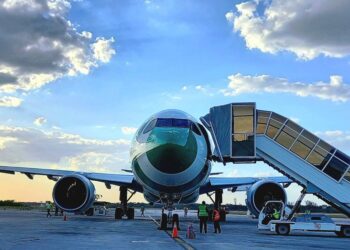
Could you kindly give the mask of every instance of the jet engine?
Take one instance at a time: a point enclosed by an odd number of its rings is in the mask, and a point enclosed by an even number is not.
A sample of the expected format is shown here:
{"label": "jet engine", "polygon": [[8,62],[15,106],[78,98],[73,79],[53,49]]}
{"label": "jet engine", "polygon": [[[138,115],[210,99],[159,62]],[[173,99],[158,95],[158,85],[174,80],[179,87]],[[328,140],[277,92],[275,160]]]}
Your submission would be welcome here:
{"label": "jet engine", "polygon": [[278,183],[275,182],[267,179],[268,180],[262,180],[255,183],[251,186],[247,192],[247,198],[246,202],[247,206],[251,213],[257,217],[258,217],[259,214],[261,210],[267,201],[273,200],[277,200],[282,201],[286,204],[287,200],[287,195],[284,188]]}
{"label": "jet engine", "polygon": [[95,199],[95,188],[92,182],[84,176],[76,174],[65,176],[58,180],[54,187],[53,192],[53,199],[58,206],[62,209],[68,212],[84,212],[92,206]]}
{"label": "jet engine", "polygon": [[199,190],[196,191],[189,195],[185,196],[181,198],[181,203],[187,204],[191,204],[196,202],[198,200],[199,196]]}

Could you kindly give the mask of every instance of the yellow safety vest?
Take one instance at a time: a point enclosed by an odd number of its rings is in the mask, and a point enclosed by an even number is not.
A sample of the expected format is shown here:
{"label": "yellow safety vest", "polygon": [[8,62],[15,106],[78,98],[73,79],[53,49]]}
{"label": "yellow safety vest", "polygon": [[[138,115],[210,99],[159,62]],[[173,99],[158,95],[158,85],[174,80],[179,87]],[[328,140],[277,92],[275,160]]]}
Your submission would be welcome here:
{"label": "yellow safety vest", "polygon": [[200,204],[199,207],[199,216],[208,216],[207,208],[206,205],[202,204]]}
{"label": "yellow safety vest", "polygon": [[274,212],[273,215],[274,219],[279,219],[280,217],[280,212],[275,209],[274,208]]}

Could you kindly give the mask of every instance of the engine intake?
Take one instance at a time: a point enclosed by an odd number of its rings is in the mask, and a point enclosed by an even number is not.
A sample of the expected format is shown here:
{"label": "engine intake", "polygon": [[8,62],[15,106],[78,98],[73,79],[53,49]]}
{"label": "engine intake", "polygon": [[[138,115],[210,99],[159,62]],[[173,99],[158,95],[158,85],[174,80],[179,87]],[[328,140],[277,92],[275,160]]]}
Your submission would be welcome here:
{"label": "engine intake", "polygon": [[283,201],[286,205],[287,199],[287,195],[284,188],[278,183],[275,182],[271,180],[262,180],[255,183],[251,186],[247,192],[247,198],[246,202],[247,206],[251,213],[258,217],[259,214],[261,210],[267,201],[274,200]]}
{"label": "engine intake", "polygon": [[92,206],[95,199],[95,188],[92,182],[84,176],[76,174],[65,176],[58,180],[54,187],[53,192],[53,199],[58,206],[62,209],[68,212],[84,212]]}

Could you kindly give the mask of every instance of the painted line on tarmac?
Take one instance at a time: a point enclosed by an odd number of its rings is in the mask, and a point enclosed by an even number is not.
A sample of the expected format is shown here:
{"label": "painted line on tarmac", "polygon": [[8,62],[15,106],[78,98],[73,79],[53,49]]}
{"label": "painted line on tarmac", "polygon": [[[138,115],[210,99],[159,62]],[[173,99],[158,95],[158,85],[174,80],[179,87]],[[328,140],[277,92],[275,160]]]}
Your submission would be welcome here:
{"label": "painted line on tarmac", "polygon": [[[163,230],[166,234],[181,246],[186,250],[195,250],[195,248],[181,238],[182,237],[174,238],[173,239],[172,234],[171,232],[167,230]],[[156,221],[153,217],[149,216],[149,217],[154,223],[160,227],[160,225],[157,220]]]}

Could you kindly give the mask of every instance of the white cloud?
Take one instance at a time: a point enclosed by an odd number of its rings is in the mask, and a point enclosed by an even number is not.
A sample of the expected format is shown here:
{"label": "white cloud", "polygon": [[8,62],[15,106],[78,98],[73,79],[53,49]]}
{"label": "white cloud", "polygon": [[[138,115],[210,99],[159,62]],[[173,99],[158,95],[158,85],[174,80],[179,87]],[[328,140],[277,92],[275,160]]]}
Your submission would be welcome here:
{"label": "white cloud", "polygon": [[186,91],[191,92],[191,94],[198,92],[204,94],[208,96],[213,96],[218,93],[218,91],[217,89],[212,87],[209,85],[195,84],[197,85],[187,85],[182,87],[181,89],[182,91]]}
{"label": "white cloud", "polygon": [[0,46],[0,92],[10,93],[19,90],[28,91],[42,87],[44,85],[64,76],[74,76],[78,74],[89,74],[92,68],[97,67],[102,63],[106,63],[110,61],[115,52],[112,46],[114,42],[114,38],[107,39],[102,37],[94,39],[92,33],[85,31],[78,31],[78,26],[69,21],[67,17],[71,6],[68,0],[7,0],[0,3]]}
{"label": "white cloud", "polygon": [[133,135],[137,130],[137,128],[131,127],[127,127],[123,126],[125,127],[121,127],[121,130],[123,134],[128,135]]}
{"label": "white cloud", "polygon": [[113,37],[109,39],[99,37],[95,40],[97,41],[91,45],[93,51],[93,55],[95,59],[104,63],[108,63],[111,59],[112,56],[116,54],[115,50],[111,46],[114,42],[115,41]]}
{"label": "white cloud", "polygon": [[47,121],[48,120],[43,117],[39,117],[35,119],[33,123],[34,124],[37,126],[41,127],[43,124],[47,122]]}
{"label": "white cloud", "polygon": [[182,100],[182,97],[180,95],[167,92],[164,92],[160,94],[165,97],[169,100],[176,101]]}
{"label": "white cloud", "polygon": [[14,142],[17,141],[17,138],[11,137],[5,136],[7,137],[0,137],[0,150],[3,150],[6,146],[6,144],[10,142]]}
{"label": "white cloud", "polygon": [[199,91],[206,92],[206,88],[201,85],[197,85],[196,84],[195,89]]}
{"label": "white cloud", "polygon": [[128,165],[128,160],[119,156],[115,154],[105,153],[90,152],[86,152],[74,157],[68,158],[66,160],[70,168],[78,170],[80,169],[84,169],[89,171],[100,172],[107,172],[113,170],[113,168],[123,165],[124,167],[127,163]]}
{"label": "white cloud", "polygon": [[280,51],[289,51],[297,55],[298,58],[309,60],[321,55],[332,57],[342,57],[350,55],[350,31],[349,27],[350,19],[348,12],[350,8],[350,1],[346,0],[328,1],[330,0],[300,0],[296,1],[274,0],[267,1],[251,0],[236,5],[237,12],[230,12],[226,14],[226,19],[233,24],[234,31],[239,33],[245,39],[246,45],[249,49],[258,49],[266,53],[270,53],[274,54]]}
{"label": "white cloud", "polygon": [[129,158],[129,150],[130,142],[127,140],[101,140],[85,138],[79,135],[66,133],[59,131],[46,132],[37,129],[7,126],[0,126],[0,157],[2,164],[21,165],[36,164],[34,165],[47,164],[54,166],[64,168],[77,168],[90,171],[91,169],[96,168],[112,171],[117,171],[129,166],[128,160]]}
{"label": "white cloud", "polygon": [[5,96],[0,98],[0,106],[3,107],[16,107],[20,106],[23,100],[19,98],[10,96]]}
{"label": "white cloud", "polygon": [[350,98],[350,85],[343,82],[342,76],[330,76],[330,80],[329,83],[323,82],[322,81],[313,83],[293,82],[289,82],[287,79],[274,77],[267,75],[257,75],[259,76],[243,75],[239,73],[228,77],[230,82],[227,88],[220,91],[226,96],[234,96],[245,93],[259,93],[263,92],[272,93],[289,93],[304,97],[311,96],[323,99],[339,102],[347,102]]}

